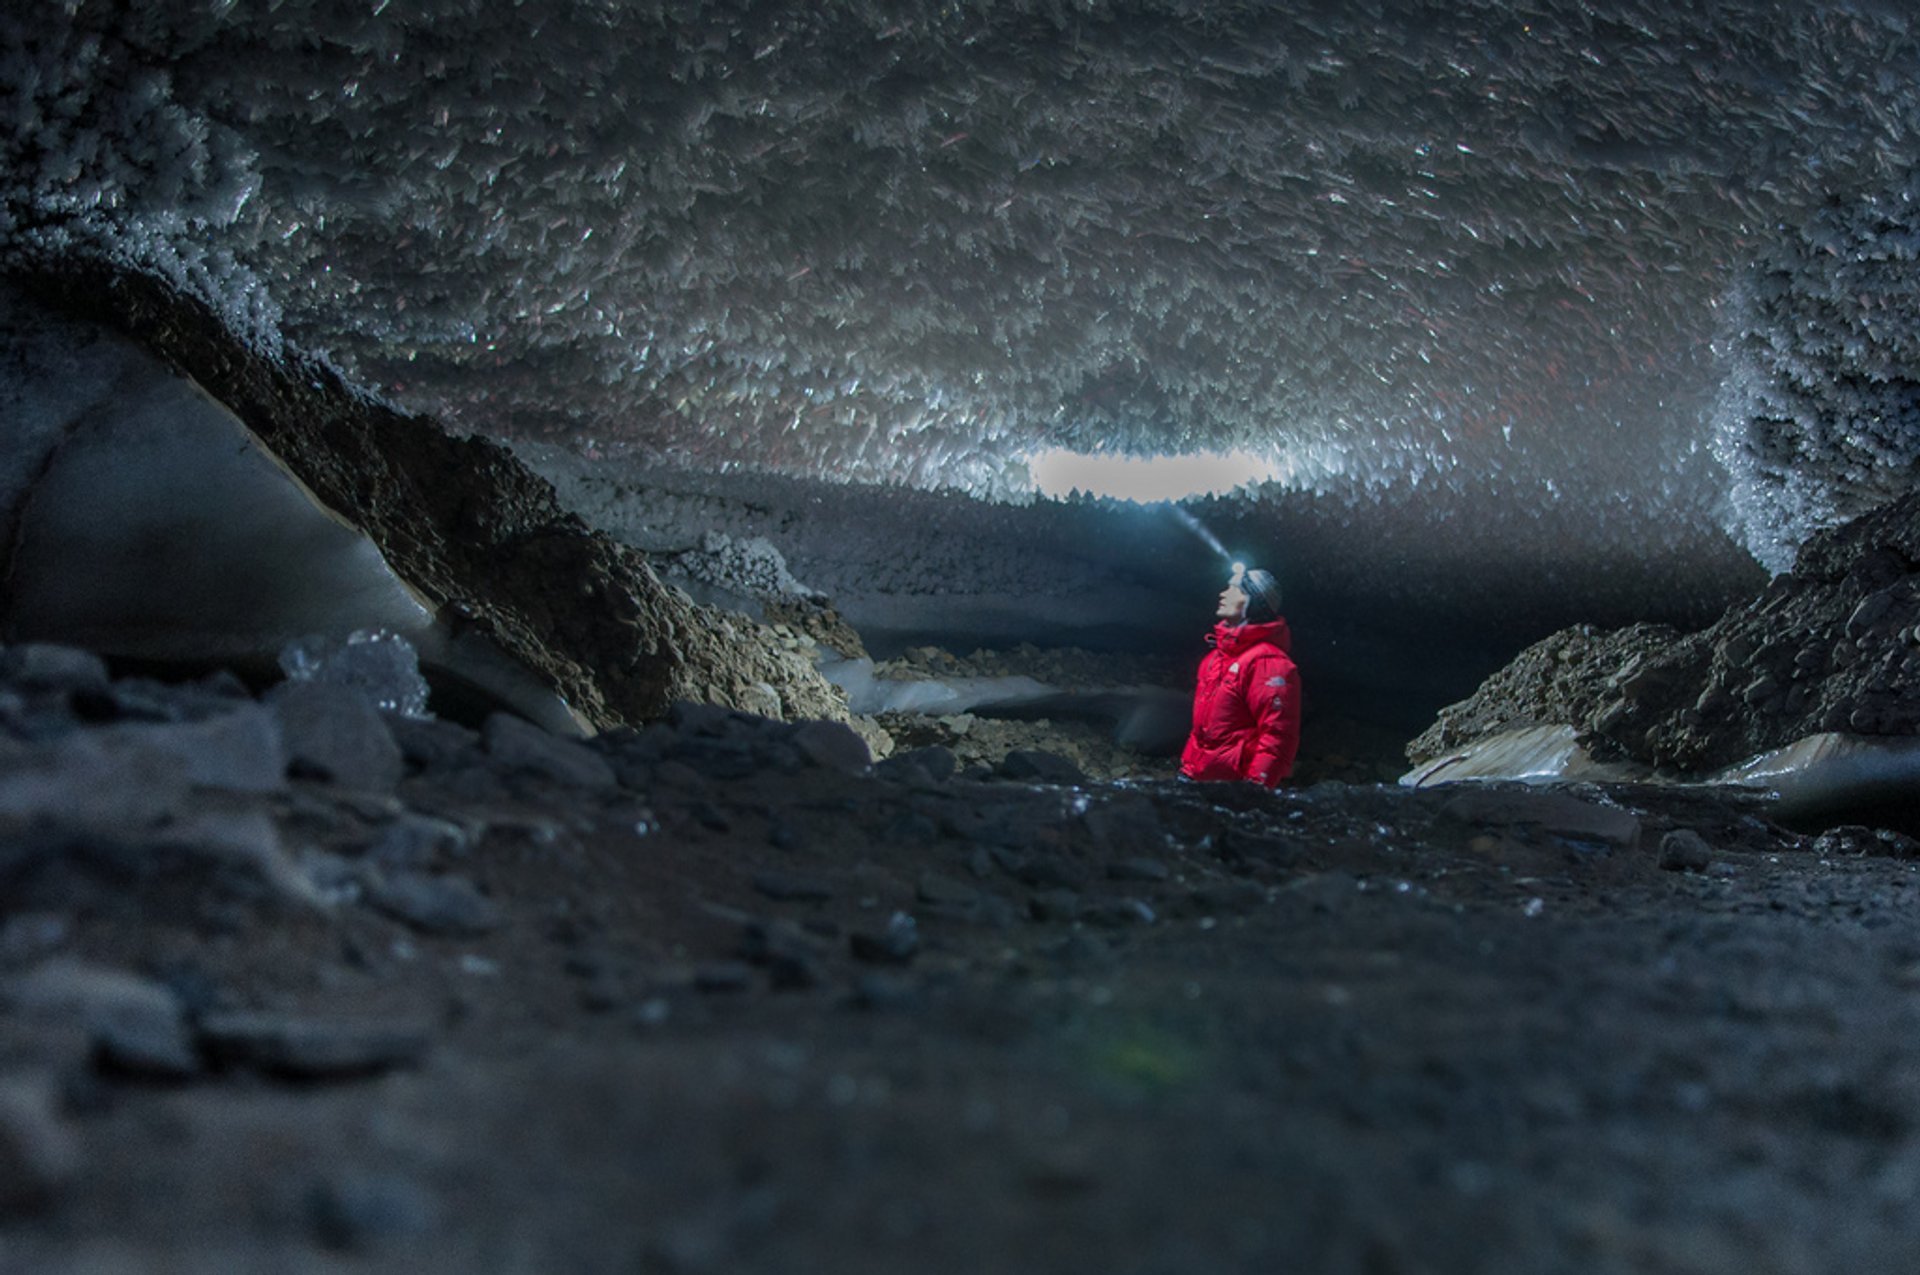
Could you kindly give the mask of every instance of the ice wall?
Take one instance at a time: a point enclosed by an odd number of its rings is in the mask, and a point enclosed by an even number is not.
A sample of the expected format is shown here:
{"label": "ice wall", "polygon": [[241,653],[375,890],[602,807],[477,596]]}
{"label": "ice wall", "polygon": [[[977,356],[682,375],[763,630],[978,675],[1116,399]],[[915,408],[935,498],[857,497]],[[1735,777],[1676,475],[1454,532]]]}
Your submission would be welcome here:
{"label": "ice wall", "polygon": [[1784,231],[1738,286],[1727,343],[1730,368],[1718,408],[1716,449],[1733,476],[1733,525],[1761,561],[1776,573],[1792,567],[1799,546],[1816,530],[1836,525],[1913,488],[1920,457],[1920,201],[1920,175],[1910,175],[1897,184],[1856,198],[1835,199],[1801,225]]}

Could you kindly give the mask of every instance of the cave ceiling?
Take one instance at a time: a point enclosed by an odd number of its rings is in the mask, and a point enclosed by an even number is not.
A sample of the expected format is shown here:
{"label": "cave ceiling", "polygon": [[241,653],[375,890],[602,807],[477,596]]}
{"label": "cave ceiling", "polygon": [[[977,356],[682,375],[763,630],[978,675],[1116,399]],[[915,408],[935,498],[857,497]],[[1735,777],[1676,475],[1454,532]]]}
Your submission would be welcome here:
{"label": "cave ceiling", "polygon": [[1722,466],[1750,443],[1737,394],[1745,288],[1827,208],[1881,198],[1907,180],[1920,118],[1920,42],[1897,4],[1371,1],[1288,5],[1205,2],[677,4],[392,0],[109,4],[70,0],[0,20],[0,144],[9,170],[0,241],[12,253],[104,247],[216,297],[239,326],[322,353],[370,390],[478,432],[564,443],[589,454],[1023,497],[1038,453],[1245,451],[1264,464],[1272,499],[1298,492],[1335,509],[1469,508],[1524,535],[1541,511],[1568,503],[1671,539],[1729,525],[1727,503],[1766,487],[1765,467]]}

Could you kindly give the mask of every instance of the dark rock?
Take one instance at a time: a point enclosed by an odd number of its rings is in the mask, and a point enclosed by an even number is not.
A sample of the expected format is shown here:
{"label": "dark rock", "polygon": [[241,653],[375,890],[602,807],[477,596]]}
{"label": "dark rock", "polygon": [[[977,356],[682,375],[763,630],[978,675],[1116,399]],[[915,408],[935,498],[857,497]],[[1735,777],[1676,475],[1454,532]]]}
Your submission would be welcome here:
{"label": "dark rock", "polygon": [[[1254,911],[1267,902],[1267,891],[1253,881],[1231,880],[1206,883],[1188,891],[1179,909],[1185,915],[1238,915]],[[1351,891],[1354,884],[1351,878],[1345,878],[1345,885],[1326,886],[1323,878],[1312,877],[1292,884],[1289,888],[1318,902],[1325,898],[1321,891],[1336,895],[1343,889]]]}
{"label": "dark rock", "polygon": [[53,1083],[42,1078],[11,1077],[0,1081],[0,1215],[17,1215],[38,1211],[52,1204],[80,1173],[81,1161],[79,1143],[58,1111]]}
{"label": "dark rock", "polygon": [[579,1001],[583,1009],[593,1013],[605,1013],[617,1008],[628,1000],[625,984],[614,972],[604,970],[585,980],[579,992]]}
{"label": "dark rock", "polygon": [[505,771],[532,774],[562,786],[593,791],[607,790],[618,785],[616,775],[607,761],[583,743],[554,735],[512,714],[496,713],[486,720],[483,731],[485,749],[496,765]]}
{"label": "dark rock", "polygon": [[369,887],[368,899],[376,908],[424,933],[440,935],[475,935],[493,930],[503,923],[501,911],[469,879],[453,876],[431,876],[419,873],[406,872],[378,877]]}
{"label": "dark rock", "polygon": [[918,926],[914,916],[901,912],[894,912],[884,927],[878,932],[856,930],[849,934],[850,950],[855,958],[866,962],[880,964],[904,964],[913,958],[919,947]]}
{"label": "dark rock", "polygon": [[1628,811],[1595,804],[1561,792],[1486,787],[1476,788],[1449,799],[1440,809],[1439,818],[1477,827],[1530,829],[1563,841],[1626,849],[1638,842],[1640,831],[1639,819]]}
{"label": "dark rock", "polygon": [[1017,749],[1008,753],[1000,765],[998,772],[1004,778],[1025,782],[1034,782],[1070,786],[1086,783],[1086,777],[1077,765],[1069,759],[1054,753],[1032,749]]}
{"label": "dark rock", "polygon": [[329,1178],[315,1187],[308,1202],[315,1237],[326,1248],[362,1255],[422,1236],[433,1230],[438,1212],[433,1196],[414,1179],[394,1174],[359,1174]]}
{"label": "dark rock", "polygon": [[1045,922],[1071,922],[1079,919],[1083,912],[1082,899],[1078,892],[1065,888],[1055,888],[1042,891],[1029,899],[1029,912],[1034,920]]}
{"label": "dark rock", "polygon": [[178,999],[164,985],[123,970],[62,959],[49,961],[6,983],[3,998],[14,1013],[27,1020],[75,1024],[86,1033],[98,1059],[110,1066],[122,1065],[142,1075],[186,1077],[199,1070]]}
{"label": "dark rock", "polygon": [[833,898],[836,892],[832,884],[824,879],[780,872],[764,872],[753,877],[753,888],[762,895],[777,901],[821,902]]}
{"label": "dark rock", "polygon": [[349,686],[319,681],[289,681],[273,689],[266,701],[279,726],[291,772],[322,778],[345,787],[380,792],[390,792],[404,774],[404,761],[381,713],[363,691]]}
{"label": "dark rock", "polygon": [[753,972],[751,966],[739,961],[704,962],[694,970],[693,985],[699,991],[709,993],[736,993],[748,990],[753,984]]}
{"label": "dark rock", "polygon": [[951,779],[958,769],[958,760],[953,750],[943,745],[935,744],[899,752],[875,764],[875,773],[883,777],[929,784],[943,783]]}
{"label": "dark rock", "polygon": [[711,781],[728,782],[745,779],[772,769],[797,769],[800,763],[798,753],[775,741],[734,738],[712,739],[695,737],[678,739],[671,747],[670,755],[674,761],[689,766]]}
{"label": "dark rock", "polygon": [[1035,888],[1074,888],[1084,883],[1090,874],[1082,865],[1056,855],[1039,854],[1019,860],[1018,866],[1011,870],[1013,876],[1024,885]]}
{"label": "dark rock", "polygon": [[1132,858],[1118,862],[1108,864],[1107,875],[1113,880],[1144,882],[1165,882],[1171,877],[1170,868],[1164,861],[1150,858]]}
{"label": "dark rock", "polygon": [[480,736],[466,727],[437,717],[416,717],[395,713],[384,714],[387,727],[405,762],[412,767],[424,770],[438,770],[458,763],[479,752]]}
{"label": "dark rock", "polygon": [[725,812],[711,802],[697,801],[689,805],[688,812],[700,826],[710,831],[722,833],[730,831],[732,827],[732,821]]}
{"label": "dark rock", "polygon": [[809,721],[801,724],[792,731],[791,741],[808,763],[814,766],[853,775],[864,774],[872,764],[871,753],[866,743],[851,727],[839,722],[823,721]]}
{"label": "dark rock", "polygon": [[1118,958],[1111,942],[1093,934],[1075,932],[1054,942],[1041,945],[1037,950],[1043,955],[1069,969],[1099,969],[1112,966]]}
{"label": "dark rock", "polygon": [[120,839],[136,839],[159,821],[178,813],[189,802],[190,786],[185,763],[177,756],[122,733],[102,731],[70,735],[53,743],[31,746],[0,737],[0,831],[33,827],[85,833]]}
{"label": "dark rock", "polygon": [[1166,852],[1166,837],[1154,805],[1143,798],[1133,797],[1111,800],[1094,806],[1085,813],[1083,820],[1101,854],[1106,858],[1133,861],[1151,860]]}
{"label": "dark rock", "polygon": [[452,822],[427,816],[409,814],[382,829],[365,856],[368,863],[385,872],[416,871],[436,867],[445,857],[457,857],[468,849],[470,840],[465,830]]}
{"label": "dark rock", "polygon": [[111,682],[105,662],[92,652],[57,644],[29,642],[10,646],[0,653],[0,679],[23,690],[60,693],[105,692]]}
{"label": "dark rock", "polygon": [[102,732],[100,738],[108,741],[123,740],[136,747],[178,760],[195,787],[243,793],[271,793],[285,790],[288,759],[278,722],[270,711],[250,703],[196,722],[118,726]]}
{"label": "dark rock", "polygon": [[1815,838],[1811,848],[1815,854],[1827,858],[1875,855],[1907,859],[1920,857],[1920,842],[1899,832],[1887,829],[1876,829],[1858,825],[1842,825],[1827,830]]}
{"label": "dark rock", "polygon": [[886,839],[907,847],[920,848],[933,844],[940,837],[938,825],[925,815],[915,811],[905,811],[885,828]]}
{"label": "dark rock", "polygon": [[1281,888],[1282,896],[1304,900],[1315,912],[1334,913],[1342,911],[1354,901],[1360,891],[1360,882],[1353,876],[1338,872],[1308,874],[1289,882]]}
{"label": "dark rock", "polygon": [[665,719],[667,725],[679,735],[688,737],[737,738],[763,734],[771,723],[766,718],[717,703],[680,700],[671,705]]}
{"label": "dark rock", "polygon": [[916,888],[916,895],[920,902],[933,905],[966,908],[976,905],[982,892],[976,887],[938,873],[925,872],[919,877]]}
{"label": "dark rock", "polygon": [[432,1041],[426,1030],[412,1025],[321,1021],[268,1012],[230,1012],[203,1016],[198,1025],[200,1042],[209,1059],[222,1066],[247,1066],[277,1077],[298,1080],[342,1080],[371,1076],[420,1063]]}
{"label": "dark rock", "polygon": [[255,901],[262,897],[296,910],[323,909],[330,901],[311,876],[286,853],[277,825],[263,810],[215,811],[199,812],[152,834],[142,851],[169,853],[216,870],[221,886],[240,897]]}
{"label": "dark rock", "polygon": [[777,990],[795,990],[813,987],[821,981],[818,963],[811,954],[799,952],[783,952],[775,955],[765,962],[770,985]]}
{"label": "dark rock", "polygon": [[0,966],[12,966],[39,959],[65,946],[71,937],[72,925],[70,918],[58,912],[25,912],[8,917],[0,926]]}
{"label": "dark rock", "polygon": [[104,1071],[146,1079],[185,1080],[199,1075],[204,1066],[183,1023],[178,1018],[170,1024],[144,1021],[106,1023],[96,1030],[93,1037],[96,1064]]}
{"label": "dark rock", "polygon": [[895,1011],[913,1008],[918,1004],[920,997],[919,985],[913,978],[868,971],[859,976],[855,983],[852,1002],[857,1008],[874,1011]]}
{"label": "dark rock", "polygon": [[1131,897],[1114,900],[1103,900],[1088,904],[1082,911],[1082,919],[1090,924],[1107,928],[1119,928],[1135,925],[1152,925],[1158,920],[1157,915],[1152,907],[1143,901]]}
{"label": "dark rock", "polygon": [[1677,829],[1666,834],[1661,841],[1658,858],[1658,867],[1667,871],[1704,872],[1712,860],[1712,849],[1698,833],[1690,829]]}
{"label": "dark rock", "polygon": [[742,930],[740,954],[748,962],[766,968],[771,986],[781,990],[811,987],[819,981],[818,969],[822,943],[807,931],[789,921],[779,920],[768,922],[755,920],[747,923]]}

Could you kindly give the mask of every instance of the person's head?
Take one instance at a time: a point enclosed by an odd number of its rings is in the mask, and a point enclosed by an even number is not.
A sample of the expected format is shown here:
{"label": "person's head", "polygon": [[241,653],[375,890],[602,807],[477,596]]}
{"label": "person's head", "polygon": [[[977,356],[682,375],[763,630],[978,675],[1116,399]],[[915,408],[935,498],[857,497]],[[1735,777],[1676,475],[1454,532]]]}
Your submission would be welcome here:
{"label": "person's head", "polygon": [[1277,581],[1271,573],[1263,569],[1248,569],[1237,563],[1227,586],[1220,595],[1216,616],[1232,624],[1265,623],[1279,618],[1281,614],[1281,592]]}

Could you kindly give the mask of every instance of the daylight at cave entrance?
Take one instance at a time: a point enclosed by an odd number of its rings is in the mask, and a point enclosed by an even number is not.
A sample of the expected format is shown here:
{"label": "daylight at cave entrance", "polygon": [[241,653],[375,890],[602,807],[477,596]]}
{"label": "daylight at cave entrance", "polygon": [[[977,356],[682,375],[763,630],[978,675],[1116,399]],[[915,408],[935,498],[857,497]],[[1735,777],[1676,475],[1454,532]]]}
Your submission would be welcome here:
{"label": "daylight at cave entrance", "polygon": [[[1920,849],[1920,29],[1886,0],[1473,0],[1026,0],[624,3],[613,0],[60,0],[0,17],[0,1270],[1565,1270],[1900,1270],[1920,1255],[1901,1214],[1920,1164],[1913,913]],[[1179,779],[1181,750],[1243,663],[1303,711],[1296,771],[1276,787]],[[1217,601],[1246,565],[1274,575],[1257,622]],[[1244,642],[1281,612],[1291,662]]]}

